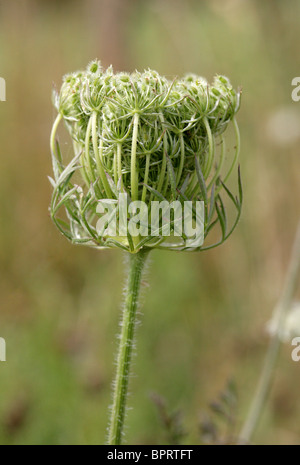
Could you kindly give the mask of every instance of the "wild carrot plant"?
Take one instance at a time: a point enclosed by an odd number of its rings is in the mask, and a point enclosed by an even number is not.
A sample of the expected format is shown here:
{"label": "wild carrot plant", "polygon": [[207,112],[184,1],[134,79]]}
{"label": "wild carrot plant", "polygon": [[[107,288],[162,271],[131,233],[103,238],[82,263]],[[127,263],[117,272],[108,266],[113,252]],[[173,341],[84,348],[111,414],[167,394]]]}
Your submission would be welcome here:
{"label": "wild carrot plant", "polygon": [[[240,217],[242,204],[242,190],[239,169],[237,174],[238,196],[234,195],[228,187],[229,177],[235,172],[240,148],[239,130],[235,117],[240,105],[240,91],[235,91],[226,77],[217,75],[210,86],[204,78],[193,75],[171,81],[151,70],[131,74],[123,73],[114,74],[113,69],[103,70],[99,62],[93,61],[85,70],[65,76],[60,92],[54,94],[53,100],[58,113],[51,134],[51,148],[54,178],[50,178],[53,188],[50,210],[52,219],[62,234],[74,244],[81,244],[97,248],[118,248],[129,254],[130,259],[119,346],[108,437],[108,444],[121,445],[123,430],[137,311],[144,266],[150,251],[155,248],[176,251],[202,251],[221,245],[234,230]],[[71,153],[63,154],[58,141],[57,130],[62,121],[70,136]],[[230,125],[236,141],[227,149],[225,141],[225,132]],[[209,242],[209,235],[218,226],[221,238]],[[235,218],[229,223],[226,212],[230,202]],[[200,233],[196,234],[198,225]]]}

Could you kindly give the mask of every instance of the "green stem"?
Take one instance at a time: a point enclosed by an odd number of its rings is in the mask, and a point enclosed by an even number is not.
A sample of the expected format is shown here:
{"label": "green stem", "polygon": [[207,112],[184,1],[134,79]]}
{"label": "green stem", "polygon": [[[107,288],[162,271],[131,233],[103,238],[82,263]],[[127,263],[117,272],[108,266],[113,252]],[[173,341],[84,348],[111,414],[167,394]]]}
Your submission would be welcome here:
{"label": "green stem", "polygon": [[58,114],[52,128],[50,140],[51,149],[52,155],[55,155],[56,151],[56,133],[61,120],[62,120],[62,115],[60,114]]}
{"label": "green stem", "polygon": [[120,181],[120,186],[121,190],[123,188],[122,173],[122,145],[123,144],[119,143],[117,145],[117,163],[118,177],[118,181]]}
{"label": "green stem", "polygon": [[[83,164],[87,172],[90,182],[94,182],[95,181],[94,170],[93,170],[91,158],[90,153],[90,141],[92,129],[92,121],[93,123],[92,116],[89,120],[86,133],[85,142],[85,154],[83,151],[82,160]],[[86,164],[85,166],[84,159],[84,154],[86,158]]]}
{"label": "green stem", "polygon": [[139,114],[135,113],[134,117],[133,128],[132,142],[131,157],[131,193],[132,201],[134,201],[138,200],[138,177],[136,153],[137,149],[138,132],[139,120]]}
{"label": "green stem", "polygon": [[[163,139],[163,155],[162,166],[157,188],[158,192],[161,192],[162,190],[165,179],[166,172],[167,166],[167,161],[168,143],[167,136],[166,132],[164,132]],[[158,113],[162,124],[162,131],[164,127],[164,118],[162,113]]]}
{"label": "green stem", "polygon": [[113,168],[114,176],[114,180],[116,187],[118,184],[118,176],[117,159],[117,150],[114,151]]}
{"label": "green stem", "polygon": [[185,146],[184,141],[183,134],[181,131],[180,136],[180,141],[181,153],[180,164],[179,169],[177,174],[176,185],[178,186],[179,183],[181,178],[184,166],[185,156]]}
{"label": "green stem", "polygon": [[237,163],[239,156],[241,143],[240,142],[240,135],[239,128],[237,122],[235,118],[233,118],[233,123],[236,141],[235,150],[235,155],[232,163],[229,169],[229,170],[223,180],[224,184],[226,183],[232,172],[234,168]]}
{"label": "green stem", "polygon": [[149,152],[146,156],[146,165],[145,169],[144,184],[142,195],[142,201],[144,202],[146,201],[147,189],[146,184],[147,186],[148,181],[150,165],[150,159],[151,155]]}
{"label": "green stem", "polygon": [[278,358],[280,347],[280,331],[284,322],[287,311],[291,309],[294,294],[297,286],[300,272],[300,221],[298,227],[294,244],[289,267],[284,288],[280,299],[275,309],[275,316],[276,326],[274,333],[269,345],[261,375],[250,409],[249,413],[239,437],[239,444],[249,444],[260,419],[265,403],[269,394],[272,383],[274,373],[274,369]]}
{"label": "green stem", "polygon": [[56,146],[56,133],[61,120],[62,120],[62,115],[58,114],[56,119],[53,125],[51,133],[50,142],[51,151],[53,167],[54,172],[55,176],[55,180],[57,180],[58,179],[60,174],[58,170],[57,169],[57,160],[61,161],[58,156]]}
{"label": "green stem", "polygon": [[225,157],[226,149],[226,143],[225,138],[221,136],[221,150],[219,163],[217,167],[214,175],[209,184],[207,188],[208,193],[209,192],[216,181],[221,171]]}
{"label": "green stem", "polygon": [[208,156],[205,168],[203,170],[203,175],[205,179],[207,179],[211,170],[214,158],[214,142],[212,132],[208,121],[206,117],[203,120],[207,132],[209,148],[208,146]]}
{"label": "green stem", "polygon": [[122,437],[126,408],[126,403],[128,392],[128,385],[129,379],[135,328],[136,324],[136,316],[140,292],[141,282],[144,267],[148,253],[148,249],[130,255],[130,263],[128,281],[124,308],[117,363],[117,370],[114,388],[113,400],[109,430],[108,441],[108,445],[121,445]]}
{"label": "green stem", "polygon": [[101,138],[99,149],[98,146],[97,121],[97,113],[93,111],[92,120],[92,137],[94,153],[96,163],[100,176],[101,181],[105,191],[107,198],[111,198],[112,197],[112,193],[109,184],[107,180],[105,171],[103,167],[103,162],[102,158],[103,150],[103,141]]}

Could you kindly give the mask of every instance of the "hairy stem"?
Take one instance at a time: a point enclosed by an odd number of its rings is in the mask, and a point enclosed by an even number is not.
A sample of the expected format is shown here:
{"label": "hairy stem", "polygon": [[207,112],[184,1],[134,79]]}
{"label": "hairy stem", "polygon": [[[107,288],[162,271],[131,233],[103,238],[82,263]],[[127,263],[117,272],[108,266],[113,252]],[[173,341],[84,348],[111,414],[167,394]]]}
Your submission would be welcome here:
{"label": "hairy stem", "polygon": [[144,267],[148,254],[148,250],[142,250],[130,256],[129,272],[123,316],[120,338],[119,349],[117,361],[117,372],[114,387],[113,400],[109,430],[108,441],[108,445],[120,445],[122,441],[122,437],[126,408],[126,404],[128,392],[128,385],[129,379],[135,328],[136,324],[136,316],[140,292],[141,282]]}
{"label": "hairy stem", "polygon": [[286,312],[291,308],[294,294],[297,286],[300,272],[300,222],[299,222],[296,236],[291,256],[289,268],[287,274],[285,285],[280,299],[275,309],[276,327],[270,342],[262,371],[250,410],[239,437],[239,444],[248,444],[251,440],[259,421],[272,384],[274,369],[278,358],[280,346],[280,340],[279,333],[285,318]]}

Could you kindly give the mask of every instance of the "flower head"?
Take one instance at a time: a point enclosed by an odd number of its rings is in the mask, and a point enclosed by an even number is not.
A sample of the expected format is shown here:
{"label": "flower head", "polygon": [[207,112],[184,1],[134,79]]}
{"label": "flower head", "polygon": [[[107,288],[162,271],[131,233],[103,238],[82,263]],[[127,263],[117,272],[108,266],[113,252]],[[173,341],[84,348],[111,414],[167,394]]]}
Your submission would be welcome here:
{"label": "flower head", "polygon": [[[104,71],[99,61],[93,61],[85,70],[65,76],[60,92],[54,95],[54,104],[58,112],[51,136],[51,147],[54,177],[51,181],[54,188],[50,210],[53,220],[63,234],[74,243],[83,243],[97,247],[119,247],[135,253],[143,247],[166,247],[173,250],[189,249],[184,233],[177,235],[175,220],[170,218],[169,222],[173,237],[165,238],[160,229],[154,238],[150,231],[142,236],[132,239],[130,232],[112,234],[112,228],[96,228],[99,217],[98,204],[118,203],[120,194],[126,195],[127,203],[141,201],[148,205],[153,201],[166,202],[202,201],[204,206],[204,238],[216,223],[221,226],[221,240],[212,245],[203,245],[193,249],[199,250],[214,246],[224,241],[234,229],[240,215],[242,199],[241,185],[239,177],[239,198],[234,197],[229,190],[226,183],[237,162],[239,150],[239,136],[235,117],[240,105],[240,92],[233,89],[228,79],[222,76],[216,76],[211,86],[203,78],[193,75],[171,81],[152,70],[130,74],[124,73],[114,74],[111,67]],[[72,143],[72,155],[63,155],[56,136],[60,121],[64,121]],[[226,229],[226,212],[222,196],[226,195],[237,211],[237,217],[230,231]],[[227,160],[224,133],[231,122],[234,130],[236,141],[232,156]],[[124,222],[130,221],[130,212]],[[148,213],[148,221],[152,213]]]}

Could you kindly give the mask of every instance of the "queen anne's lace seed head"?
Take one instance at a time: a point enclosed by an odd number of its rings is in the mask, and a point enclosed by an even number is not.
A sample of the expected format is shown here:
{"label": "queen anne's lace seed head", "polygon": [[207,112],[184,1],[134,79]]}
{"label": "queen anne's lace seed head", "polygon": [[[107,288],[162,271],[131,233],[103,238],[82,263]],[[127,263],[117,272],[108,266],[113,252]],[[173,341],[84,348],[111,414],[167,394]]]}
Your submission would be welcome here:
{"label": "queen anne's lace seed head", "polygon": [[[59,229],[74,243],[84,243],[97,247],[112,247],[117,246],[130,251],[136,251],[143,246],[152,247],[166,247],[177,250],[186,248],[184,238],[176,242],[148,238],[140,243],[132,242],[129,237],[106,237],[97,233],[96,223],[97,219],[96,210],[97,202],[106,199],[117,200],[120,193],[127,193],[130,200],[142,200],[149,204],[152,200],[203,200],[205,204],[205,237],[214,224],[220,224],[222,235],[220,243],[224,241],[235,227],[241,211],[242,192],[239,178],[239,198],[235,198],[225,185],[237,161],[239,148],[239,137],[235,117],[240,105],[240,92],[234,90],[226,76],[216,76],[211,86],[204,78],[192,74],[180,79],[169,80],[150,69],[140,73],[114,73],[111,67],[104,71],[99,61],[92,61],[85,70],[65,76],[60,92],[54,95],[53,101],[58,113],[51,136],[51,145],[54,173],[51,215]],[[62,154],[55,135],[62,119],[71,137],[73,154],[71,158]],[[237,209],[237,218],[231,231],[226,230],[226,213],[221,194],[227,195]],[[225,150],[224,132],[232,121],[237,140],[233,155],[229,157]],[[60,214],[63,207],[66,214]],[[212,247],[205,244],[202,248]]]}

